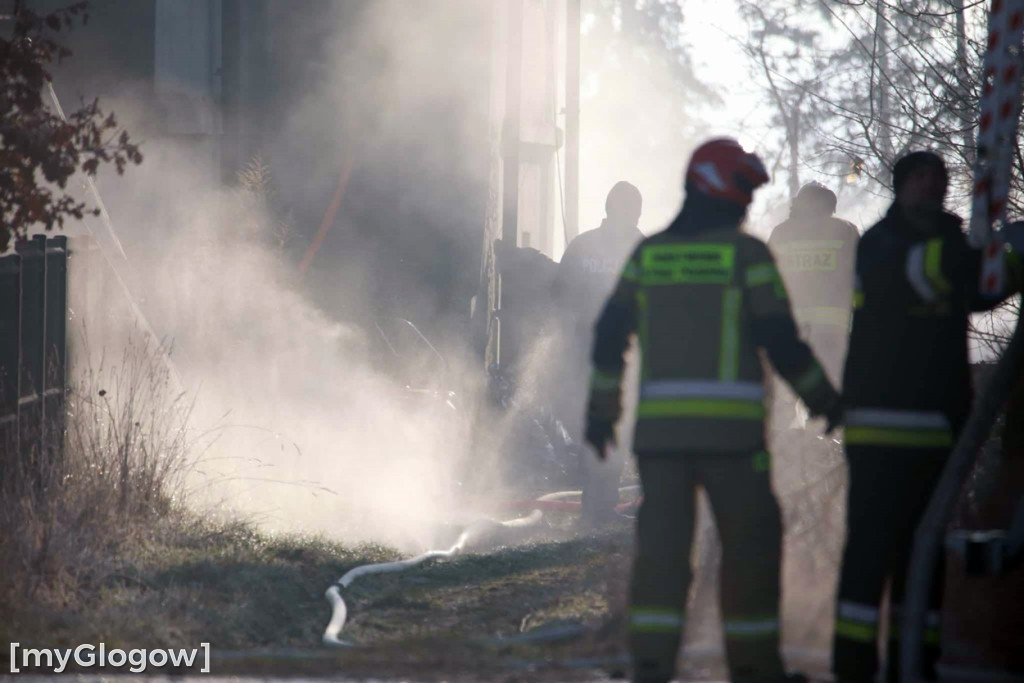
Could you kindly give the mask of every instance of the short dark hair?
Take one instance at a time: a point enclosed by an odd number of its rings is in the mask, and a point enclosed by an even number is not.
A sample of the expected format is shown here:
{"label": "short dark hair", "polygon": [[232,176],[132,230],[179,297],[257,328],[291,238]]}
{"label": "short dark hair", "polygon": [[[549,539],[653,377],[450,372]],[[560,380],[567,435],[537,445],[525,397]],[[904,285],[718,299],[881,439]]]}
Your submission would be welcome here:
{"label": "short dark hair", "polygon": [[944,177],[948,177],[946,167],[942,158],[934,152],[928,151],[916,151],[905,155],[896,162],[892,170],[892,178],[893,192],[898,195],[903,185],[912,173],[921,168],[931,168],[940,172]]}

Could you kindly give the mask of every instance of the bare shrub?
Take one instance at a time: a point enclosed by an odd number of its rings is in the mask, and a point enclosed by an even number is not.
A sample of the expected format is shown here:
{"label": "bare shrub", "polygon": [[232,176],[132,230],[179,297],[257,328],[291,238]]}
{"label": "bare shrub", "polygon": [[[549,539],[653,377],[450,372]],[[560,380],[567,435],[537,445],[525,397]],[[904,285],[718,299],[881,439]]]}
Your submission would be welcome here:
{"label": "bare shrub", "polygon": [[139,537],[158,519],[179,513],[184,476],[190,465],[189,453],[194,444],[186,428],[192,405],[184,394],[175,394],[163,355],[168,349],[130,338],[116,364],[103,359],[80,370],[67,395],[66,412],[61,421],[64,446],[63,452],[51,444],[40,459],[25,457],[24,449],[15,452],[19,457],[8,457],[0,494],[0,572],[6,579],[0,594],[0,605],[27,600],[58,605],[68,604],[90,586],[108,576],[123,544]]}
{"label": "bare shrub", "polygon": [[[285,249],[295,235],[295,227],[289,218],[266,218],[270,213],[270,205],[278,198],[273,186],[273,180],[270,168],[260,156],[255,156],[237,173],[238,185],[236,196],[242,215],[258,214],[269,223],[270,237],[274,247],[281,250]],[[257,226],[257,233],[261,227],[265,226]]]}

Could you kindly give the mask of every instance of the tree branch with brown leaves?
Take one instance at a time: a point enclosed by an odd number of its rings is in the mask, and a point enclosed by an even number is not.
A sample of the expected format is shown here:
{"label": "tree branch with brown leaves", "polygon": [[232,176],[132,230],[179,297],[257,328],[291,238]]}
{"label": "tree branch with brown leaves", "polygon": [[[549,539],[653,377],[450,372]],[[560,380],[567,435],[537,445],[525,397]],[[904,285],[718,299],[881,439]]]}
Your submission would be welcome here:
{"label": "tree branch with brown leaves", "polygon": [[88,20],[88,3],[80,2],[44,15],[38,14],[20,2],[15,5],[12,31],[0,37],[0,251],[5,250],[12,239],[26,236],[29,230],[39,226],[46,230],[62,227],[67,218],[81,219],[88,213],[99,215],[99,209],[89,206],[66,191],[69,180],[78,172],[94,177],[102,164],[113,164],[118,174],[122,174],[127,165],[142,163],[142,153],[126,131],[120,130],[114,114],[105,114],[95,100],[68,114],[66,120],[44,105],[43,92],[52,81],[49,69],[71,55],[71,51],[56,41],[55,34],[69,30],[79,21],[84,25]]}

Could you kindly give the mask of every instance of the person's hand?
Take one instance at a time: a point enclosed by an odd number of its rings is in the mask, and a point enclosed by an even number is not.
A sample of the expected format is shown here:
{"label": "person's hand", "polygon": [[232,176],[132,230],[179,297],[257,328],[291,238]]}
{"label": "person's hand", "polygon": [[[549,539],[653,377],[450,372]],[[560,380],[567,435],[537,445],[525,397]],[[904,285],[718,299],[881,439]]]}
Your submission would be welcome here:
{"label": "person's hand", "polygon": [[588,418],[585,433],[585,441],[595,449],[598,459],[604,461],[607,457],[607,446],[615,444],[614,423],[606,419],[592,418]]}
{"label": "person's hand", "polygon": [[825,434],[829,435],[844,423],[846,406],[842,397],[837,397],[835,401],[831,404],[824,414],[826,421]]}

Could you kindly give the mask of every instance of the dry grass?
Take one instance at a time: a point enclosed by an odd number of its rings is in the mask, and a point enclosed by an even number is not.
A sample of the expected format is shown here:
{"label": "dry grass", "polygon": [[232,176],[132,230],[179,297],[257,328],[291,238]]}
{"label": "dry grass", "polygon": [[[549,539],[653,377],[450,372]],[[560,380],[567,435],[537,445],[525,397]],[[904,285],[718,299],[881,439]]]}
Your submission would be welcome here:
{"label": "dry grass", "polygon": [[[0,638],[42,648],[103,641],[110,647],[144,646],[191,647],[204,640],[220,651],[286,648],[317,652],[329,611],[322,594],[326,587],[354,565],[398,559],[397,551],[379,546],[346,546],[323,538],[269,535],[238,519],[214,520],[186,509],[186,477],[202,459],[203,435],[194,436],[187,427],[192,406],[185,395],[176,394],[160,349],[138,342],[129,343],[116,363],[102,361],[82,369],[67,401],[64,456],[52,451],[30,468],[26,458],[4,479],[0,509],[0,573],[6,580],[0,590]],[[367,645],[367,670],[378,671],[384,660],[395,671],[418,671],[443,642],[476,654],[481,642],[564,621],[601,624],[614,604],[622,603],[629,539],[624,528],[611,535],[579,539],[553,529],[517,549],[488,547],[492,552],[425,567],[405,575],[368,578],[348,592],[352,617],[345,636]],[[598,642],[570,647],[566,654],[603,652],[620,641],[603,632]],[[452,666],[475,667],[470,657]],[[246,663],[248,672],[263,665]]]}
{"label": "dry grass", "polygon": [[[40,466],[28,467],[25,459],[3,483],[0,511],[0,573],[7,579],[0,589],[0,638],[43,646],[88,642],[141,646],[192,646],[206,640],[222,651],[286,647],[316,650],[328,613],[322,590],[353,565],[396,559],[395,550],[373,546],[352,548],[320,538],[268,536],[241,521],[214,522],[186,511],[184,478],[201,458],[202,443],[187,429],[192,403],[175,391],[159,348],[137,342],[128,344],[119,360],[84,368],[68,398],[65,456],[42,458]],[[619,653],[624,638],[622,616],[632,539],[628,524],[607,534],[582,539],[559,533],[522,546],[433,565],[402,575],[368,578],[347,592],[352,616],[345,636],[367,646],[368,666],[379,672],[382,657],[393,671],[420,671],[433,652],[456,646],[477,657],[481,642],[559,624],[584,624],[590,633],[580,642],[531,646],[529,657],[570,659]],[[697,582],[706,593],[693,612],[714,625],[710,575],[717,566],[716,554],[702,554]],[[801,470],[788,487],[830,499],[834,491],[819,491],[817,472]],[[829,524],[819,518],[800,537],[813,549],[827,540]]]}
{"label": "dry grass", "polygon": [[0,494],[0,524],[5,532],[0,538],[0,572],[6,579],[0,589],[0,605],[13,607],[20,603],[69,605],[104,580],[122,546],[146,533],[155,520],[178,514],[183,478],[192,446],[186,429],[190,406],[184,395],[173,395],[162,350],[144,342],[132,341],[125,345],[122,357],[113,365],[105,361],[84,370],[67,395],[66,413],[50,422],[48,432],[64,436],[64,450],[51,445],[41,454],[18,450],[15,457],[8,457]]}

